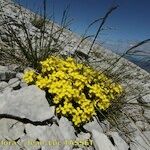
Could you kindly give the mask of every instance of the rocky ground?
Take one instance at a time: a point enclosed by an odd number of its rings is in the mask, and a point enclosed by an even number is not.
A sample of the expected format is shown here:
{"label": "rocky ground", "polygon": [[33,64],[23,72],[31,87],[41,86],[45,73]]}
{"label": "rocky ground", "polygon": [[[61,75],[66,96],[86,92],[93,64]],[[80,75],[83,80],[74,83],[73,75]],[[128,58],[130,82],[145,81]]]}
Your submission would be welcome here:
{"label": "rocky ground", "polygon": [[[123,111],[129,113],[133,113],[129,117],[136,115],[137,121],[127,117],[123,119],[124,124],[121,124],[123,129],[125,125],[128,131],[132,132],[132,137],[126,138],[131,134],[123,135],[124,132],[113,126],[106,120],[100,123],[95,119],[91,122],[84,125],[84,129],[88,132],[81,132],[77,134],[75,130],[70,121],[63,117],[59,120],[55,115],[55,110],[54,106],[50,106],[45,97],[45,92],[33,85],[29,86],[22,80],[22,73],[16,72],[18,66],[12,65],[7,67],[5,66],[0,66],[0,99],[1,103],[0,108],[0,150],[15,150],[19,149],[36,150],[53,150],[62,149],[67,150],[71,149],[76,150],[117,150],[148,150],[149,148],[150,125],[144,120],[143,116],[148,119],[149,119],[149,109],[144,109],[143,115],[139,114],[139,106],[134,108],[133,107],[129,110]],[[144,100],[149,101],[148,95]]]}
{"label": "rocky ground", "polygon": [[75,149],[73,150],[81,149],[85,150],[86,149],[92,150],[93,149],[117,149],[117,147],[120,149],[128,149],[129,147],[125,142],[118,134],[117,132],[109,132],[109,135],[113,137],[114,135],[115,143],[117,144],[112,143],[109,138],[104,132],[109,131],[109,127],[103,126],[105,125],[100,126],[96,120],[85,125],[84,128],[90,132],[86,133],[81,132],[78,134],[76,134],[75,130],[70,121],[63,117],[59,121],[55,114],[55,110],[54,106],[49,107],[49,105],[45,97],[45,92],[33,85],[29,86],[23,82],[22,77],[22,73],[17,73],[9,69],[8,67],[0,66],[0,91],[1,89],[0,98],[1,103],[0,108],[0,149],[3,150],[9,149],[12,150],[23,149],[32,150],[64,149],[64,150]]}
{"label": "rocky ground", "polygon": [[[115,80],[119,81],[123,86],[126,92],[124,99],[126,104],[119,110],[122,114],[111,119],[116,123],[112,125],[107,119],[99,123],[96,118],[92,122],[88,123],[84,126],[85,132],[81,132],[77,134],[71,122],[63,117],[59,120],[55,115],[55,110],[54,106],[50,106],[45,97],[45,92],[32,85],[33,86],[28,86],[22,79],[22,73],[17,65],[0,65],[0,140],[0,150],[25,150],[53,150],[62,149],[67,150],[71,149],[78,150],[141,150],[150,150],[150,108],[150,77],[149,73],[123,58],[112,67],[114,63],[119,56],[103,48],[97,44],[95,44],[89,59],[90,64],[97,69],[105,71],[110,68],[107,72]],[[68,44],[64,44],[64,49],[63,53],[73,54],[76,49],[81,39],[73,33],[67,30],[66,29],[60,38],[63,42],[64,38],[69,41]],[[18,14],[18,9],[11,4],[5,5],[11,0],[1,0],[1,3],[5,11],[4,15],[14,17]],[[85,57],[89,49],[90,41],[86,40],[79,46],[79,50],[85,54]],[[34,28],[29,21],[28,14],[26,17],[31,33],[34,32]],[[32,13],[28,10],[22,8],[27,14]],[[78,51],[75,52],[79,55],[82,54]],[[5,44],[1,41],[0,39],[0,44]],[[59,28],[56,24],[55,28]],[[1,27],[0,31],[3,31]]]}

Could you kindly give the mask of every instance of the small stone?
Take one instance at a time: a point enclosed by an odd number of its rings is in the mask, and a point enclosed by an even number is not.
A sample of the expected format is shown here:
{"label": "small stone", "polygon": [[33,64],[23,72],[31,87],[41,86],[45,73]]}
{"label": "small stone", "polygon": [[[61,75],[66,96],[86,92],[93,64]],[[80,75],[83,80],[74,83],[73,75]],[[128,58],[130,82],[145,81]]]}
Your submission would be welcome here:
{"label": "small stone", "polygon": [[17,88],[19,86],[20,82],[21,81],[17,78],[14,78],[10,79],[8,83],[10,87],[15,88]]}
{"label": "small stone", "polygon": [[4,89],[3,93],[6,94],[12,92],[14,90],[10,87],[8,87]]}
{"label": "small stone", "polygon": [[96,119],[94,117],[94,120],[84,125],[83,127],[87,130],[91,132],[93,129],[98,131],[99,132],[103,132],[103,128],[99,125]]}
{"label": "small stone", "polygon": [[5,139],[15,140],[23,136],[24,136],[24,131],[23,133],[24,129],[24,125],[21,123],[15,120],[9,119],[1,119],[0,122],[0,134],[3,138],[3,139],[7,138]]}
{"label": "small stone", "polygon": [[17,73],[16,76],[16,78],[19,78],[21,80],[23,77],[23,73]]}
{"label": "small stone", "polygon": [[35,126],[31,124],[26,124],[25,127],[27,135],[29,138],[30,139],[37,139],[42,142],[42,141],[46,143],[41,144],[42,150],[46,150],[50,148],[55,148],[55,150],[59,150],[63,149],[64,145],[60,143],[62,142],[60,141],[64,141],[64,139],[59,128],[59,127],[54,124],[51,126]]}
{"label": "small stone", "polygon": [[113,138],[115,145],[119,150],[128,150],[129,147],[127,143],[121,138],[117,132],[109,132],[108,134]]}
{"label": "small stone", "polygon": [[146,109],[145,107],[144,112],[143,116],[147,119],[150,120],[150,109]]}
{"label": "small stone", "polygon": [[102,133],[95,130],[92,130],[92,136],[93,138],[94,146],[96,149],[97,150],[117,150],[117,149],[111,142],[106,135]]}
{"label": "small stone", "polygon": [[3,81],[1,82],[0,83],[0,92],[4,91],[8,86],[8,83],[4,81]]}
{"label": "small stone", "polygon": [[148,139],[150,143],[150,130],[148,131],[144,131],[143,133],[147,139],[147,141]]}
{"label": "small stone", "polygon": [[41,147],[38,143],[37,139],[32,138],[27,135],[26,135],[22,137],[21,137],[18,142],[20,146],[22,149],[18,149],[21,150],[39,150]]}
{"label": "small stone", "polygon": [[150,130],[150,125],[147,123],[143,121],[137,121],[136,123],[137,127],[139,127],[142,131],[145,130]]}
{"label": "small stone", "polygon": [[61,117],[60,121],[59,122],[59,128],[61,132],[61,133],[63,136],[65,140],[72,140],[76,138],[75,133],[74,127],[73,127],[71,122],[66,118],[65,117]]}
{"label": "small stone", "polygon": [[132,140],[132,142],[130,144],[130,149],[133,150],[149,150],[150,146],[150,144],[146,137],[142,134],[137,134]]}
{"label": "small stone", "polygon": [[12,71],[16,71],[16,72],[20,70],[18,69],[20,69],[18,65],[14,64],[10,64],[12,65],[8,65],[8,69]]}
{"label": "small stone", "polygon": [[29,86],[28,85],[27,83],[26,83],[22,80],[21,79],[20,86],[22,88]]}
{"label": "small stone", "polygon": [[150,106],[150,94],[146,94],[148,95],[145,95],[139,98],[138,101],[139,103]]}
{"label": "small stone", "polygon": [[79,133],[77,139],[80,140],[85,140],[90,139],[91,136],[90,133],[85,133],[81,132],[80,135]]}
{"label": "small stone", "polygon": [[148,94],[142,97],[142,98],[145,103],[150,103],[150,94]]}
{"label": "small stone", "polygon": [[91,134],[89,133],[84,133],[82,132],[78,134],[76,140],[77,141],[81,141],[84,143],[82,144],[83,143],[76,145],[81,148],[83,148],[87,147],[85,148],[93,146],[93,140],[91,140]]}

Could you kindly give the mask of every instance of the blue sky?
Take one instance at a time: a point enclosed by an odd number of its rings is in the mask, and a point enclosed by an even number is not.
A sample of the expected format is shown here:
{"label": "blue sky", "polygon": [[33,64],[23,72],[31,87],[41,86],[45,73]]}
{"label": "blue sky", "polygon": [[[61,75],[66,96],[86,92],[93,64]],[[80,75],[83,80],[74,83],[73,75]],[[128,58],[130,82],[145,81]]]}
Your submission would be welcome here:
{"label": "blue sky", "polygon": [[[100,40],[105,42],[108,47],[111,46],[115,49],[125,48],[129,42],[132,42],[146,39],[150,37],[150,0],[120,0],[116,1],[112,0],[47,0],[47,10],[48,10],[47,14],[50,15],[52,14],[52,10],[54,7],[55,19],[58,23],[59,22],[62,15],[62,13],[65,7],[69,4],[70,4],[70,10],[69,12],[70,16],[73,20],[72,24],[70,27],[73,31],[79,34],[83,34],[85,30],[88,25],[94,20],[104,16],[105,12],[109,9],[112,4],[118,4],[119,8],[113,12],[111,16],[107,19],[106,27],[110,27],[113,29],[109,30],[103,31],[99,37]],[[13,0],[20,3],[24,6],[34,11],[35,12],[42,10],[42,6],[43,6],[42,0]],[[89,32],[89,34],[91,34],[95,33],[96,29],[96,24]]]}

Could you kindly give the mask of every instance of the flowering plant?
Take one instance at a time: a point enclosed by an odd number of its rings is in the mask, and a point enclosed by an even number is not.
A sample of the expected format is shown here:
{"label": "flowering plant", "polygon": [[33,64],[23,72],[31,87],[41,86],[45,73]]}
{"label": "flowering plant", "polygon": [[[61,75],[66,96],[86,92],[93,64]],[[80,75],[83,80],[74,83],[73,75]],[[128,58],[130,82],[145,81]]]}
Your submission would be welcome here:
{"label": "flowering plant", "polygon": [[37,85],[41,89],[47,91],[51,96],[52,104],[56,106],[56,114],[59,116],[63,115],[73,122],[76,127],[83,125],[91,120],[96,113],[96,110],[99,109],[105,111],[117,97],[121,95],[122,91],[122,87],[117,83],[115,83],[105,75],[84,64],[76,62],[73,58],[69,57],[66,59],[59,57],[51,56],[45,60],[40,62],[41,68],[38,73],[32,70],[25,72],[24,76],[24,80],[29,84],[33,84]]}

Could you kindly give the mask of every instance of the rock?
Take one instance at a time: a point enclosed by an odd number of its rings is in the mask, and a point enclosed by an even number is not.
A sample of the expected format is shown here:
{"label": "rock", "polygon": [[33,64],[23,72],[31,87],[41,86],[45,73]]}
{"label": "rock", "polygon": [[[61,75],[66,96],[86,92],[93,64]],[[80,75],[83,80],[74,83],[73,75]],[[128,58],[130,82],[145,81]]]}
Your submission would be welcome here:
{"label": "rock", "polygon": [[150,94],[148,94],[142,97],[142,98],[145,103],[149,103],[150,105]]}
{"label": "rock", "polygon": [[79,145],[78,146],[78,147],[83,148],[87,148],[88,147],[89,148],[93,146],[93,141],[91,139],[91,134],[89,133],[84,133],[82,132],[78,134],[76,140],[77,141],[81,141],[84,143]]}
{"label": "rock", "polygon": [[12,91],[12,89],[7,82],[3,81],[1,82],[0,83],[0,93],[7,93]]}
{"label": "rock", "polygon": [[118,149],[119,150],[128,150],[129,147],[127,143],[121,138],[117,132],[109,132],[108,134],[113,138],[115,145]]}
{"label": "rock", "polygon": [[77,135],[78,136],[77,139],[80,140],[85,140],[90,139],[91,136],[90,133],[84,133],[82,132]]}
{"label": "rock", "polygon": [[73,126],[72,125],[72,124],[67,118],[63,117],[62,116],[59,122],[59,128],[60,132],[64,138],[63,142],[64,144],[64,150],[72,150],[72,149],[74,145],[75,144],[70,144],[72,140],[73,141],[74,141],[76,137],[75,135],[75,131]]}
{"label": "rock", "polygon": [[1,141],[0,150],[19,150],[22,148],[18,145],[17,144],[15,141],[11,141],[3,140]]}
{"label": "rock", "polygon": [[117,149],[111,142],[106,135],[102,133],[95,130],[92,130],[92,134],[94,146],[96,149],[97,150],[117,150]]}
{"label": "rock", "polygon": [[1,72],[5,72],[8,71],[8,67],[6,66],[1,66],[0,64],[0,70]]}
{"label": "rock", "polygon": [[144,110],[144,114],[143,115],[146,119],[150,120],[150,109],[145,108]]}
{"label": "rock", "polygon": [[23,77],[23,73],[17,73],[16,76],[16,78],[19,78],[21,80]]}
{"label": "rock", "polygon": [[24,136],[25,132],[24,134],[24,125],[22,123],[15,120],[9,119],[1,119],[0,122],[0,134],[3,138],[3,140],[7,139],[11,140],[15,140],[19,138]]}
{"label": "rock", "polygon": [[0,83],[0,92],[4,91],[8,86],[8,83],[4,81],[3,81],[1,82]]}
{"label": "rock", "polygon": [[65,140],[72,140],[76,138],[75,133],[74,127],[73,127],[71,122],[66,118],[65,117],[61,117],[60,121],[59,122],[59,128],[61,132],[61,133],[63,136]]}
{"label": "rock", "polygon": [[83,126],[85,129],[91,132],[93,129],[98,131],[99,132],[103,132],[103,128],[99,125],[96,119],[95,120],[95,117],[93,121],[88,123]]}
{"label": "rock", "polygon": [[43,121],[52,118],[54,115],[55,108],[53,107],[49,107],[49,105],[46,98],[45,97],[45,92],[41,90],[37,87],[33,85],[29,86],[19,90],[11,92],[12,93],[5,93],[0,95],[0,103],[1,101],[0,110],[0,114],[5,114],[15,116],[20,118],[24,118],[28,119],[32,121]]}
{"label": "rock", "polygon": [[53,150],[53,148],[57,150],[59,150],[63,149],[64,145],[60,143],[64,140],[62,139],[64,139],[60,131],[58,126],[55,125],[55,124],[49,127],[50,126],[35,126],[31,124],[26,124],[28,125],[25,125],[26,132],[28,137],[30,138],[28,139],[39,139],[37,140],[43,142],[42,144],[41,142],[41,147],[46,150],[52,148]]}
{"label": "rock", "polygon": [[28,85],[27,83],[26,83],[22,80],[21,79],[20,86],[22,88],[29,86]]}
{"label": "rock", "polygon": [[28,136],[33,139],[40,139],[38,138],[42,139],[46,139],[47,138],[45,134],[44,134],[47,129],[47,127],[45,126],[35,126],[31,124],[26,124],[25,126],[25,130]]}
{"label": "rock", "polygon": [[15,71],[16,72],[20,71],[20,67],[19,66],[15,64],[10,64],[12,65],[8,65],[8,69],[11,71]]}
{"label": "rock", "polygon": [[133,140],[132,138],[132,142],[130,144],[130,149],[133,150],[149,150],[150,146],[150,144],[148,140],[146,139],[148,138],[144,138],[146,137],[142,134],[137,134],[134,138]]}
{"label": "rock", "polygon": [[20,84],[19,86],[20,83],[20,80],[17,78],[13,78],[11,79],[10,79],[8,83],[10,86],[11,87],[14,89],[15,89],[19,88]]}
{"label": "rock", "polygon": [[9,67],[1,66],[0,67],[0,81],[6,81],[10,80],[10,79],[15,77],[16,73],[13,71],[11,71],[7,68]]}
{"label": "rock", "polygon": [[5,94],[12,92],[13,89],[9,86],[10,87],[5,88],[3,92]]}
{"label": "rock", "polygon": [[62,135],[58,126],[54,124],[51,126],[45,125],[47,126],[35,126],[31,124],[26,124],[25,126],[26,132],[28,136],[34,139],[38,139],[37,138],[40,140],[49,140],[50,137],[51,141],[53,137],[51,136],[56,136],[54,137],[58,140],[62,140],[64,139]]}
{"label": "rock", "polygon": [[150,142],[150,130],[148,131],[144,131],[143,133],[145,137],[146,137],[149,142]]}
{"label": "rock", "polygon": [[18,143],[22,149],[18,149],[21,150],[38,150],[42,147],[37,143],[39,142],[35,140],[37,139],[34,139],[26,135],[22,137],[21,137],[18,142]]}
{"label": "rock", "polygon": [[145,95],[139,98],[138,101],[139,103],[144,104],[148,104],[146,105],[150,106],[150,94],[146,94],[148,95]]}
{"label": "rock", "polygon": [[150,125],[148,123],[141,121],[137,121],[136,123],[137,127],[141,129],[143,131],[144,130],[148,130],[146,131],[150,130]]}

